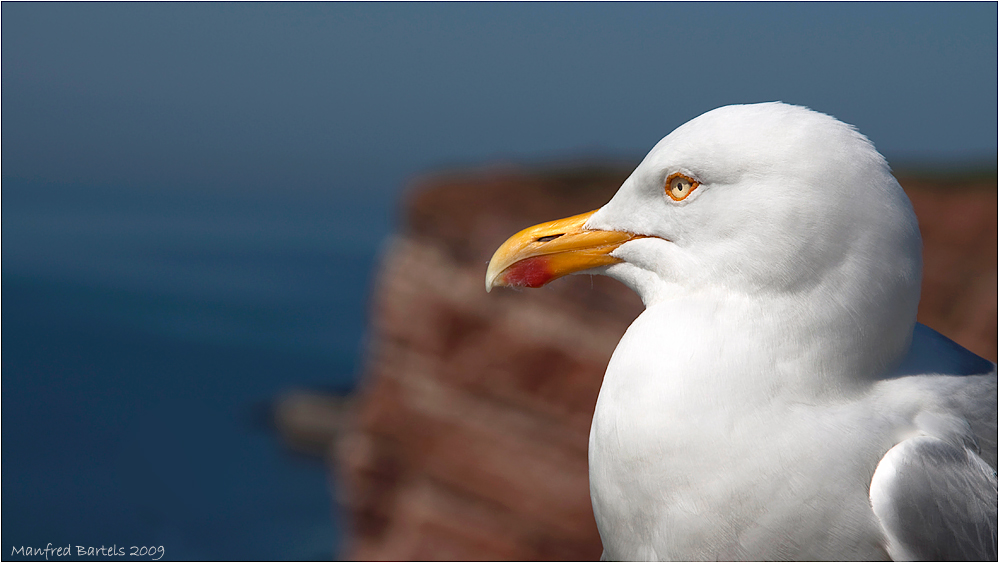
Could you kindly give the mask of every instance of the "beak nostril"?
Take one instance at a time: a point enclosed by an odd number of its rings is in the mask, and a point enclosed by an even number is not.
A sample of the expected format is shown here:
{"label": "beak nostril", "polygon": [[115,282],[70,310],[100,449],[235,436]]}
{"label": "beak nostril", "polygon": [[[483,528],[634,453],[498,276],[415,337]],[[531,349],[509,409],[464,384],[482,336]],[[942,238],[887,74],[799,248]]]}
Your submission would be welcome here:
{"label": "beak nostril", "polygon": [[543,236],[536,239],[536,242],[540,242],[543,243],[551,241],[563,236],[564,233],[560,233],[562,234],[558,234]]}

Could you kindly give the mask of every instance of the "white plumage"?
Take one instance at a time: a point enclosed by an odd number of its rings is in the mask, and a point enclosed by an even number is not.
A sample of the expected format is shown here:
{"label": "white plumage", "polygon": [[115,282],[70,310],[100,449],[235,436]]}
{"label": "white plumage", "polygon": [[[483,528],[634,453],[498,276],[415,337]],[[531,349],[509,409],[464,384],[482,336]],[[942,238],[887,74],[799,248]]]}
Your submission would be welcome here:
{"label": "white plumage", "polygon": [[[592,422],[589,450],[591,498],[607,559],[996,559],[996,367],[915,321],[921,278],[921,240],[911,204],[873,144],[849,125],[801,107],[771,103],[718,108],[687,123],[660,141],[606,205],[588,217],[580,230],[621,232],[629,237],[589,270],[619,279],[637,292],[647,306],[621,340],[607,368]],[[513,266],[494,257],[486,285],[518,285]],[[693,189],[680,200],[668,196],[670,178],[690,178]],[[534,237],[528,260],[555,258],[541,247],[554,237]]]}

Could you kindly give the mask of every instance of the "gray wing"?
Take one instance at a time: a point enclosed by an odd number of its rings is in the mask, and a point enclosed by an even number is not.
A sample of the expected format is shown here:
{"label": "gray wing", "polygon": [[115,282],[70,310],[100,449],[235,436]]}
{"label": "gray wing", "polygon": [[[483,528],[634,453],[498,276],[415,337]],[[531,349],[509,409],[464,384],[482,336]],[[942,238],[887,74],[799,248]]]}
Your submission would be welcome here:
{"label": "gray wing", "polygon": [[[996,364],[978,356],[929,327],[916,323],[913,338],[908,354],[897,368],[885,375],[884,379],[894,379],[909,376],[940,376],[939,381],[942,391],[942,405],[946,410],[960,415],[969,424],[980,455],[993,469],[997,468],[997,395],[997,379]],[[929,435],[946,438],[938,432],[928,431]]]}
{"label": "gray wing", "polygon": [[973,444],[924,435],[904,440],[889,451],[880,462],[873,476],[870,491],[871,504],[887,538],[889,555],[895,560],[997,560],[997,473],[976,454]]}
{"label": "gray wing", "polygon": [[935,330],[920,323],[916,323],[910,348],[902,363],[885,377],[897,377],[913,375],[936,374],[956,376],[964,376],[994,373],[996,368],[995,364],[971,352]]}
{"label": "gray wing", "polygon": [[913,377],[927,378],[923,383],[935,387],[940,400],[935,409],[918,414],[913,422],[920,435],[902,441],[884,455],[873,476],[870,488],[870,500],[888,543],[888,554],[896,560],[997,560],[997,529],[996,424],[997,381],[995,364],[977,356],[929,327],[916,324],[910,349],[905,359],[886,379]]}

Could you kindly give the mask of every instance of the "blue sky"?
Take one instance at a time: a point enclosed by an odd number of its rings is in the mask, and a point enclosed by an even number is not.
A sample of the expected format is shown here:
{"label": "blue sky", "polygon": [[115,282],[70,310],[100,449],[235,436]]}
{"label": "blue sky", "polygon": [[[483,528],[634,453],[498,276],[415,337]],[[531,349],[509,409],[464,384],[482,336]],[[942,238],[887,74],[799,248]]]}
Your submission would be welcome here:
{"label": "blue sky", "polygon": [[778,100],[809,106],[855,124],[891,159],[961,160],[995,158],[997,111],[997,7],[996,3],[618,4],[592,3],[415,4],[235,3],[8,3],[3,3],[3,175],[28,179],[82,184],[276,190],[334,190],[347,195],[396,190],[406,178],[432,168],[499,161],[532,161],[583,156],[640,157],[660,138],[686,120],[722,104]]}

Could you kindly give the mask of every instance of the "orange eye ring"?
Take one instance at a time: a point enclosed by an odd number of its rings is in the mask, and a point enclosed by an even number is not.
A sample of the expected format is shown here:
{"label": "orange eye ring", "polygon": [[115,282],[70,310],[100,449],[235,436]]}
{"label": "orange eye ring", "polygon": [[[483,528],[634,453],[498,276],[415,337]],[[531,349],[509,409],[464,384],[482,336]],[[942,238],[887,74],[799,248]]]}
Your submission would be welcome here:
{"label": "orange eye ring", "polygon": [[685,175],[678,173],[673,173],[667,179],[665,185],[665,190],[668,196],[675,201],[681,201],[687,198],[699,185],[700,183]]}

